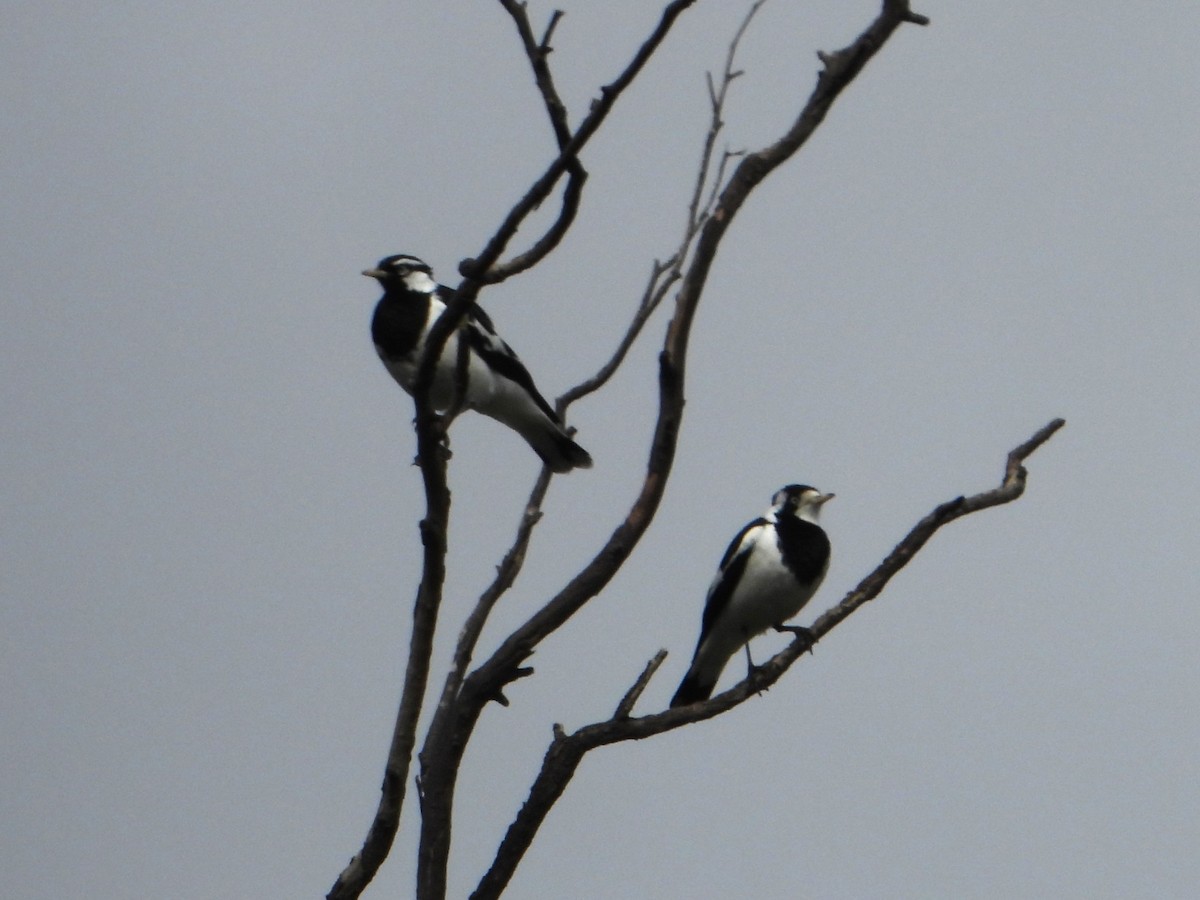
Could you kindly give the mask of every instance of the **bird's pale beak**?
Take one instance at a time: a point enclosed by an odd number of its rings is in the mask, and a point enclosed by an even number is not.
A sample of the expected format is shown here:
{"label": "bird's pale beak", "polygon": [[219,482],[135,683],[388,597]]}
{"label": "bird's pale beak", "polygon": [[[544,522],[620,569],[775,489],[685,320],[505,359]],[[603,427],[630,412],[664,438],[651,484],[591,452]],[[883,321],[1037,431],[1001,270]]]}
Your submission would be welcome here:
{"label": "bird's pale beak", "polygon": [[833,493],[829,493],[823,495],[819,498],[814,501],[816,505],[820,506],[824,504],[830,500],[834,499],[836,495]]}
{"label": "bird's pale beak", "polygon": [[365,276],[380,279],[386,277],[387,273],[380,269],[376,268],[372,269],[363,270],[361,274]]}

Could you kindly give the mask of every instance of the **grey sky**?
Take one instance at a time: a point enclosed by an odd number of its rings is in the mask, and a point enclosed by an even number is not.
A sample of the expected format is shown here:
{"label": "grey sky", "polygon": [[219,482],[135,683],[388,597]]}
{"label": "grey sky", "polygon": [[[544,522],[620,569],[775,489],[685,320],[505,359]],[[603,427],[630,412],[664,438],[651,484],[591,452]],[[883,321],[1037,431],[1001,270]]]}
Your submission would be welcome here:
{"label": "grey sky", "polygon": [[[1200,626],[1194,556],[1200,505],[1195,464],[1200,210],[1199,6],[1070,2],[924,5],[933,26],[904,28],[847,92],[811,144],[750,201],[724,244],[697,320],[678,463],[659,518],[617,581],[534,657],[537,673],[484,715],[460,787],[451,893],[468,893],[526,792],[556,721],[571,728],[605,716],[659,646],[672,652],[639,711],[662,709],[688,664],[706,588],[726,542],[784,483],[802,480],[839,494],[824,514],[835,562],[802,623],[834,603],[935,503],[998,484],[1005,453],[1055,415],[1069,425],[1032,459],[1026,497],[942,532],[878,600],[838,629],[767,695],[716,721],[590,756],[518,873],[511,897],[1190,897],[1200,891]],[[9,5],[0,39],[3,224],[3,540],[0,546],[0,870],[11,897],[321,897],[360,842],[374,807],[399,687],[419,557],[420,492],[408,401],[374,358],[367,327],[377,288],[357,272],[390,252],[417,253],[449,282],[550,157],[551,139],[510,24],[496,3],[123,4],[113,9],[56,2]],[[578,226],[545,266],[481,299],[548,395],[562,392],[606,359],[655,259],[675,243],[706,122],[705,70],[717,68],[746,4],[708,2],[690,12],[585,156],[591,176]],[[545,600],[601,544],[635,494],[651,420],[659,317],[611,389],[571,411],[596,468],[555,480],[525,575],[500,606],[483,651]],[[522,441],[486,419],[464,417],[454,427],[452,552],[442,637],[452,635],[510,539],[538,462]],[[843,47],[872,16],[874,4],[773,0],[747,36],[724,139],[751,148],[777,136],[810,90],[820,49]],[[654,3],[567,4],[552,60],[574,122],[651,26]],[[369,897],[408,896],[412,882],[412,815]]]}

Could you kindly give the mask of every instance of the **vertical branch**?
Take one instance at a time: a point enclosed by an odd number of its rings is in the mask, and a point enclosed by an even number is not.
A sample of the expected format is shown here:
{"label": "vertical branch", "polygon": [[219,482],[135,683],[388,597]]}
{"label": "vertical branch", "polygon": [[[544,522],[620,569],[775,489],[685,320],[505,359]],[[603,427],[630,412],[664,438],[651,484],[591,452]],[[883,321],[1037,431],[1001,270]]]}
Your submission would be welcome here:
{"label": "vertical branch", "polygon": [[427,509],[419,527],[423,546],[423,572],[414,606],[412,631],[401,699],[389,749],[378,807],[361,850],[344,869],[327,895],[327,900],[346,900],[360,896],[388,855],[398,829],[415,737],[427,682],[442,586],[445,578],[445,559],[450,503],[450,496],[446,484],[446,464],[438,438],[428,426],[418,431],[420,469],[426,484]]}

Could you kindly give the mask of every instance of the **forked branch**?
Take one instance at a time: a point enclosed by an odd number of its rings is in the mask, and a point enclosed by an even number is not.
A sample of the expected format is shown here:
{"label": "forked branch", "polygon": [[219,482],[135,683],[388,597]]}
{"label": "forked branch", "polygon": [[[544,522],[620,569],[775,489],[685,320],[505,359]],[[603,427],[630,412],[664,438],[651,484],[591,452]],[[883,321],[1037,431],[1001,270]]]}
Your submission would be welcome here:
{"label": "forked branch", "polygon": [[[552,50],[549,42],[562,13],[555,10],[540,41],[535,39],[525,4],[516,0],[499,0],[513,20],[542,98],[560,151],[565,150],[572,138],[566,109],[556,88],[547,58]],[[563,192],[558,216],[539,240],[527,251],[504,263],[495,263],[481,278],[486,283],[497,283],[535,266],[559,245],[577,215],[587,174],[576,152],[565,160],[565,169],[568,180]]]}

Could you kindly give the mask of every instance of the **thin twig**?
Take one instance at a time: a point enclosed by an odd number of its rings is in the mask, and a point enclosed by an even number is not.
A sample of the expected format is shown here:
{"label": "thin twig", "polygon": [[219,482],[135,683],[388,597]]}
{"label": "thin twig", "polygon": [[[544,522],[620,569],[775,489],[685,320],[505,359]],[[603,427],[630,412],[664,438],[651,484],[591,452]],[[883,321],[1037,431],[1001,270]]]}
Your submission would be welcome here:
{"label": "thin twig", "polygon": [[[705,141],[700,169],[702,178],[697,179],[688,214],[688,232],[693,233],[702,225],[701,198],[709,170],[712,153],[718,136],[724,125],[723,114],[730,84],[743,73],[734,69],[735,58],[741,42],[753,19],[766,0],[756,0],[747,12],[728,47],[720,88],[715,90],[711,73],[706,73],[706,77],[711,105],[711,115],[710,128]],[[703,208],[706,212],[715,200],[715,191]],[[714,189],[721,184],[719,177],[714,183]]]}
{"label": "thin twig", "polygon": [[613,718],[618,720],[628,718],[637,702],[652,678],[667,657],[668,653],[665,649],[660,649],[647,664],[638,679],[622,698],[614,713]]}
{"label": "thin twig", "polygon": [[664,9],[658,24],[636,52],[633,58],[617,78],[600,89],[600,95],[592,104],[589,111],[567,144],[550,164],[544,173],[514,206],[478,256],[461,262],[459,269],[465,280],[464,284],[486,280],[490,283],[495,280],[488,273],[527,216],[541,205],[570,164],[601,126],[622,94],[634,80],[667,36],[678,17],[694,4],[697,0],[673,0]]}
{"label": "thin twig", "polygon": [[556,408],[561,416],[570,404],[604,386],[618,370],[649,319],[658,307],[668,291],[682,277],[678,271],[677,253],[666,263],[654,262],[651,273],[639,304],[625,332],[609,360],[605,362],[595,374],[564,392],[556,401]]}
{"label": "thin twig", "polygon": [[682,269],[697,235],[715,204],[730,154],[723,154],[706,200],[702,203],[701,199],[710,180],[712,154],[718,136],[724,125],[723,114],[730,84],[740,74],[733,69],[737,48],[753,17],[766,0],[757,0],[751,7],[734,36],[728,50],[720,88],[716,87],[711,73],[705,73],[711,106],[710,123],[702,148],[700,160],[689,205],[683,237],[673,253],[663,262],[655,261],[640,303],[613,355],[594,375],[563,393],[557,400],[556,407],[562,415],[570,404],[602,388],[616,373],[649,320],[669,291],[682,277]]}
{"label": "thin twig", "polygon": [[482,594],[464,624],[456,647],[453,660],[444,685],[441,705],[449,705],[454,701],[485,624],[495,604],[512,585],[521,570],[534,528],[542,517],[541,507],[548,489],[552,474],[548,468],[543,467],[524,509],[515,539],[498,566],[496,577]]}
{"label": "thin twig", "polygon": [[[563,13],[557,10],[553,13],[541,40],[535,40],[525,4],[514,0],[500,0],[501,4],[513,19],[546,109],[560,151],[565,149],[572,137],[568,121],[566,108],[555,86],[547,58],[552,49],[549,43],[554,30]],[[549,254],[562,240],[577,215],[587,174],[577,155],[573,155],[566,160],[568,182],[563,192],[558,217],[530,249],[506,262],[492,265],[481,277],[485,283],[497,283],[534,266]]]}
{"label": "thin twig", "polygon": [[547,58],[552,49],[549,43],[554,29],[563,15],[558,9],[553,14],[541,40],[535,39],[525,4],[516,0],[498,0],[513,20],[534,76],[535,83],[541,94],[560,150],[566,146],[571,137],[566,108],[556,88]]}

